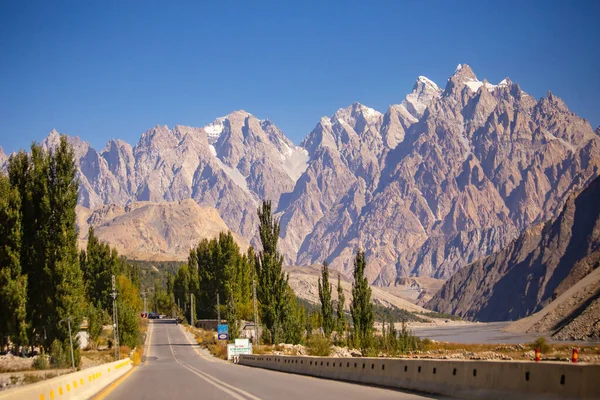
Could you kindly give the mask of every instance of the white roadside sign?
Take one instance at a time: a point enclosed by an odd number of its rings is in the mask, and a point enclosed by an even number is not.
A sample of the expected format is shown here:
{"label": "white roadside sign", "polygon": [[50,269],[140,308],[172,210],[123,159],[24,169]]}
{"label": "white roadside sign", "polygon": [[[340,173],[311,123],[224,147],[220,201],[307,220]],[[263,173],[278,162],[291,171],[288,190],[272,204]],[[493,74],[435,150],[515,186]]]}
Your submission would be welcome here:
{"label": "white roadside sign", "polygon": [[252,345],[250,344],[248,339],[235,339],[235,344],[228,344],[227,348],[228,352],[227,360],[232,360],[233,358],[242,354],[252,354]]}

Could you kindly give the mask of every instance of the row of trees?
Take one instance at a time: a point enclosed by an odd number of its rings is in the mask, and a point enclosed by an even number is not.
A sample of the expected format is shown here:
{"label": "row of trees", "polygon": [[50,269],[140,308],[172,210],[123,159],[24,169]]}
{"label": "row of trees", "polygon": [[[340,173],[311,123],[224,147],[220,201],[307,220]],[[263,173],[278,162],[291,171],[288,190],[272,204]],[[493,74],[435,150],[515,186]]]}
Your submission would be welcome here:
{"label": "row of trees", "polygon": [[351,330],[347,327],[344,311],[345,298],[338,274],[337,294],[338,292],[337,310],[335,318],[333,314],[334,302],[331,297],[332,286],[329,282],[329,270],[326,260],[322,266],[321,277],[318,284],[321,309],[321,325],[325,338],[330,339],[333,332],[337,333],[336,337],[338,344],[347,344],[353,347],[361,349],[363,354],[369,354],[380,351],[392,355],[422,348],[421,340],[410,332],[403,323],[401,331],[397,331],[391,313],[382,317],[383,328],[382,335],[375,337],[374,332],[375,313],[371,298],[371,289],[365,275],[366,263],[365,252],[359,250],[354,261],[354,267],[351,304],[350,309],[353,325]]}
{"label": "row of trees", "polygon": [[[373,341],[374,319],[373,306],[371,302],[371,289],[365,276],[366,261],[364,251],[358,250],[354,263],[354,282],[352,288],[352,298],[350,308],[350,313],[352,317],[353,328],[347,338],[354,347],[360,348],[364,351],[372,346]],[[319,297],[321,308],[323,334],[329,339],[335,330],[339,342],[344,344],[348,330],[344,309],[345,297],[341,283],[339,273],[337,288],[338,297],[336,313],[334,317],[334,302],[332,298],[332,286],[329,282],[329,269],[327,261],[324,261],[318,283]]]}
{"label": "row of trees", "polygon": [[[140,297],[136,285],[135,271],[129,269],[109,247],[98,242],[91,230],[87,251],[80,253],[77,246],[76,211],[79,185],[73,150],[63,135],[55,149],[46,150],[39,145],[33,143],[30,153],[20,152],[11,156],[8,163],[8,176],[0,174],[0,314],[0,348],[8,346],[7,338],[17,350],[23,346],[36,345],[48,349],[52,343],[67,348],[69,340],[67,318],[72,327],[79,327],[84,317],[89,317],[92,326],[98,315],[105,314],[110,305],[110,274],[120,274],[119,283],[121,288],[132,286],[131,297]],[[135,309],[137,305],[121,299],[123,308],[131,307]],[[105,322],[106,318],[99,318],[99,323]]]}
{"label": "row of trees", "polygon": [[265,201],[258,210],[260,223],[259,232],[263,250],[257,254],[251,246],[246,253],[242,253],[230,232],[224,232],[212,240],[203,239],[198,246],[190,251],[187,264],[180,267],[174,277],[169,280],[167,291],[171,294],[174,305],[185,311],[187,319],[191,317],[191,302],[194,301],[194,319],[215,319],[217,315],[217,296],[219,300],[220,315],[228,321],[232,332],[238,332],[240,320],[253,320],[253,291],[256,284],[257,305],[261,321],[265,328],[263,340],[268,343],[283,341],[298,343],[302,340],[308,318],[306,309],[300,305],[288,284],[288,276],[282,271],[283,258],[277,250],[277,243],[279,235],[279,223],[274,220],[270,202]]}

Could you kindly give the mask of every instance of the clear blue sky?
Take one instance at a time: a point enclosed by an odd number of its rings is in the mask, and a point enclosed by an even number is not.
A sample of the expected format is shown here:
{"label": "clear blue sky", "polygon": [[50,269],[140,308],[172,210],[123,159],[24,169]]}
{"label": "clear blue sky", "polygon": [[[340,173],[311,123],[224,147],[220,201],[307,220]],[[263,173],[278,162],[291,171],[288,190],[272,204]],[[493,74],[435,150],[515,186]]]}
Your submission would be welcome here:
{"label": "clear blue sky", "polygon": [[321,118],[357,101],[384,112],[390,104],[399,103],[410,90],[418,74],[427,76],[443,87],[458,63],[469,63],[479,77],[495,83],[508,76],[536,98],[550,90],[565,100],[568,106],[596,127],[600,122],[600,1],[423,1],[409,0],[381,1],[210,1],[182,2],[128,0],[118,1],[4,1],[0,2],[0,144],[7,152],[28,147],[32,140],[42,140],[51,129],[81,137],[100,150],[110,138],[121,138],[134,145],[143,131],[157,124],[202,126],[233,110],[244,109],[259,117],[271,119],[297,144]]}

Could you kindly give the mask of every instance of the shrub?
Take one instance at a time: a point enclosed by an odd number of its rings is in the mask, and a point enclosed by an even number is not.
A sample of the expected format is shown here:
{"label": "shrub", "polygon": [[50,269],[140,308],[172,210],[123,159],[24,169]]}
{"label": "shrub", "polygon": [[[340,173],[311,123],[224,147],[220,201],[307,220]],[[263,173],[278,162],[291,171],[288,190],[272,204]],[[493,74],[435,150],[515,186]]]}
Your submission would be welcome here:
{"label": "shrub", "polygon": [[131,358],[133,365],[137,365],[141,364],[143,356],[143,351],[144,351],[143,347],[139,346],[134,350],[134,351]]}
{"label": "shrub", "polygon": [[[70,342],[67,340],[63,343],[56,339],[52,344],[50,350],[50,363],[53,368],[70,368],[72,364],[71,363]],[[76,367],[80,366],[81,357],[80,350],[76,347],[76,343],[74,343],[74,350],[73,357]]]}
{"label": "shrub", "polygon": [[33,368],[37,370],[44,370],[49,368],[49,362],[48,357],[46,354],[42,353],[34,358],[33,364]]}
{"label": "shrub", "polygon": [[329,356],[331,352],[331,343],[330,339],[320,334],[313,334],[308,341],[308,347],[307,345],[308,354],[314,356]]}
{"label": "shrub", "polygon": [[64,350],[63,344],[57,339],[52,342],[50,349],[50,361],[51,365],[55,368],[66,368],[70,366],[69,360],[69,356]]}
{"label": "shrub", "polygon": [[539,337],[532,343],[530,345],[533,350],[538,349],[543,353],[547,353],[550,351],[550,347],[548,343],[547,342],[545,337]]}

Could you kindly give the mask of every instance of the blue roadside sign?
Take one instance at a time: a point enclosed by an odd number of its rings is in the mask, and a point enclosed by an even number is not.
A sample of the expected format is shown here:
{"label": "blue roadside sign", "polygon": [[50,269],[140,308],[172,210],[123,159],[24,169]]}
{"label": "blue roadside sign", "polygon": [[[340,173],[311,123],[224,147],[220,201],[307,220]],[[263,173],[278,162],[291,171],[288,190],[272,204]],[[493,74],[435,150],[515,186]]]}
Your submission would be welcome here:
{"label": "blue roadside sign", "polygon": [[218,334],[218,340],[228,340],[228,325],[226,324],[218,324],[217,332]]}

